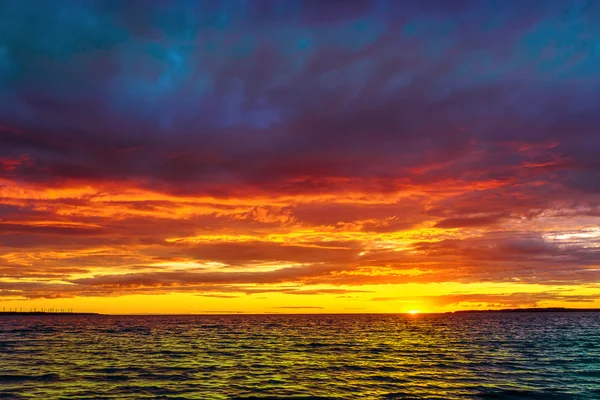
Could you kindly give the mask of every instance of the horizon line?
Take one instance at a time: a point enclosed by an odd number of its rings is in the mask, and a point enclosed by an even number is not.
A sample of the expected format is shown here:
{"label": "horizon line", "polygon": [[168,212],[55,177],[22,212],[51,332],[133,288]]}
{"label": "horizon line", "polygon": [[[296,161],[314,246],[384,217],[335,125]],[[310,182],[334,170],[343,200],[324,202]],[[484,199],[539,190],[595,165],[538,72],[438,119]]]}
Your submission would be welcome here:
{"label": "horizon line", "polygon": [[260,315],[406,315],[415,316],[421,314],[431,315],[436,314],[475,313],[495,313],[518,312],[600,312],[600,308],[578,308],[556,307],[531,307],[527,308],[517,308],[487,309],[481,310],[473,309],[449,311],[431,312],[426,311],[386,312],[312,312],[308,313],[292,312],[253,312],[233,311],[229,312],[221,311],[213,312],[207,311],[195,313],[125,313],[121,314],[117,313],[85,312],[57,312],[35,311],[0,311],[0,315],[15,315],[19,314],[24,315],[88,315],[111,316],[206,316],[243,315],[247,316]]}

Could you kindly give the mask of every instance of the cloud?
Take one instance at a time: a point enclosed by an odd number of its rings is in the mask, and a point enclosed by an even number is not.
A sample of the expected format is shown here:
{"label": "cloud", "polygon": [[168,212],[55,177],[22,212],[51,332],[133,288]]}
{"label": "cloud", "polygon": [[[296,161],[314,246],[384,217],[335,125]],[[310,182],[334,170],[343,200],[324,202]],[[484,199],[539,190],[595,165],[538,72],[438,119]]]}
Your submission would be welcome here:
{"label": "cloud", "polygon": [[490,304],[496,307],[522,307],[524,306],[535,307],[548,301],[559,301],[567,303],[590,303],[598,300],[598,295],[577,295],[554,291],[542,293],[516,293],[494,294],[473,293],[471,294],[456,294],[445,296],[439,296],[431,300],[440,305],[456,305],[462,303],[477,303]]}
{"label": "cloud", "polygon": [[435,227],[440,228],[448,228],[450,229],[455,228],[476,227],[493,225],[498,223],[502,221],[503,216],[493,215],[489,215],[487,216],[474,217],[456,218],[448,218],[440,221],[435,224]]}
{"label": "cloud", "polygon": [[[264,21],[262,31],[254,29],[251,15],[232,17],[236,22],[221,33],[211,32],[214,40],[184,47],[171,30],[187,26],[188,40],[200,34],[203,14],[209,20],[222,14],[174,7],[167,12],[157,4],[135,18],[124,18],[130,7],[112,13],[90,3],[59,17],[68,20],[62,29],[50,16],[58,11],[5,6],[5,17],[18,21],[29,16],[45,21],[58,40],[55,48],[46,44],[38,32],[8,24],[9,35],[29,50],[17,55],[9,40],[8,53],[23,70],[24,79],[13,82],[14,107],[33,116],[28,124],[6,114],[1,139],[5,153],[12,157],[28,154],[28,162],[15,165],[5,175],[42,182],[130,180],[169,191],[228,193],[235,187],[300,192],[319,190],[320,185],[302,184],[301,177],[355,179],[381,178],[381,190],[400,174],[404,179],[433,182],[448,178],[501,174],[505,178],[518,178],[523,169],[514,168],[531,158],[526,154],[498,155],[500,130],[508,140],[557,140],[556,153],[574,159],[573,165],[586,170],[593,167],[581,145],[573,145],[550,124],[570,122],[576,115],[586,115],[588,126],[578,126],[578,142],[594,141],[590,127],[595,118],[582,100],[594,101],[594,93],[555,81],[541,85],[536,70],[518,70],[514,60],[527,60],[508,29],[484,32],[471,24],[453,26],[446,44],[427,23],[432,10],[412,9],[414,30],[424,29],[418,40],[386,23],[380,33],[374,22],[386,16],[370,6],[361,6],[366,31],[360,31],[350,14],[339,17],[341,26],[301,25],[282,32],[276,23]],[[206,44],[217,46],[228,38],[228,28],[246,33],[256,44],[241,40],[210,55],[205,49]],[[534,30],[536,24],[524,10],[515,6],[504,11],[500,19],[519,21]],[[472,3],[451,12],[445,7],[435,9],[453,14],[459,20],[489,12]],[[165,39],[151,45],[138,29],[143,26],[164,31]],[[35,53],[37,65],[45,65],[54,85],[36,78],[32,67]],[[475,28],[488,49],[478,62],[474,58],[481,49],[469,33]],[[294,41],[308,49],[296,52],[301,61],[296,68],[288,47]],[[343,37],[371,37],[355,50]],[[308,15],[320,15],[329,8],[302,5]],[[74,76],[82,85],[65,86],[59,83],[65,76]],[[561,104],[572,104],[563,110],[545,96],[550,89]],[[541,109],[553,114],[552,122],[537,118]],[[71,37],[80,37],[86,52],[79,52]],[[189,82],[206,80],[205,88],[190,89]],[[102,59],[112,67],[99,71],[92,68]],[[539,17],[558,11],[550,4],[539,13]],[[281,34],[282,44],[266,42],[274,34]],[[79,22],[88,17],[98,21],[88,27]],[[327,181],[330,191],[341,183],[333,179]],[[512,102],[537,105],[515,109]],[[408,173],[416,168],[430,171],[419,175]],[[70,63],[56,64],[55,57],[63,57]],[[145,131],[144,135],[120,133],[124,131]],[[508,54],[501,56],[498,49],[509,47]],[[322,39],[309,39],[322,30]],[[472,74],[469,80],[459,71]],[[430,168],[444,163],[447,168]]]}
{"label": "cloud", "polygon": [[79,285],[121,288],[177,286],[184,285],[215,284],[247,284],[262,283],[269,284],[302,281],[303,278],[329,274],[333,270],[339,269],[342,267],[324,264],[326,265],[310,265],[277,269],[272,271],[261,272],[251,271],[227,272],[189,272],[185,271],[151,272],[113,275],[101,275],[91,278],[74,279],[70,282]]}
{"label": "cloud", "polygon": [[98,228],[81,226],[57,225],[52,226],[15,224],[7,223],[0,223],[0,235],[9,234],[48,235],[67,235],[76,236],[97,235],[103,231]]}
{"label": "cloud", "polygon": [[198,294],[198,296],[203,297],[222,298],[226,299],[239,298],[239,296],[223,294],[214,294],[209,293],[205,294]]}
{"label": "cloud", "polygon": [[461,293],[436,296],[408,297],[380,297],[372,298],[371,301],[414,303],[426,303],[433,304],[438,307],[455,306],[462,305],[468,308],[503,308],[526,307],[537,307],[542,305],[546,302],[585,303],[593,303],[599,299],[598,294],[583,295],[571,294],[564,291],[548,291],[543,293],[527,292],[503,293],[498,294],[480,293],[471,293],[465,294]]}

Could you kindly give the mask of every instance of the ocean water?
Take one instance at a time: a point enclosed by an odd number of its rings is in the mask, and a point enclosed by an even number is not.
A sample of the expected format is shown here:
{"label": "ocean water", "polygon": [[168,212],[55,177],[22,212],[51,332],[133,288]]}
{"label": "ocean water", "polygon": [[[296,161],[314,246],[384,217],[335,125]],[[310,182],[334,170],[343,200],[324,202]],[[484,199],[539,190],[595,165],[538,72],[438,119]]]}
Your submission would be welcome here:
{"label": "ocean water", "polygon": [[19,399],[422,399],[600,399],[600,313],[498,313],[493,314],[383,315],[278,315],[174,316],[0,316],[0,398]]}

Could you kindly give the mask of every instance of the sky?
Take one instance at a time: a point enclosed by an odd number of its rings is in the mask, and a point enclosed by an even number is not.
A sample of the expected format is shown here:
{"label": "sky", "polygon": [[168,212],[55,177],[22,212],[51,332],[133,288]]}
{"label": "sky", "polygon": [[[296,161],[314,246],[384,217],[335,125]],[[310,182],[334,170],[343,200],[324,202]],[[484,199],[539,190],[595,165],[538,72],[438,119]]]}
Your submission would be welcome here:
{"label": "sky", "polygon": [[50,308],[113,313],[189,313],[436,312],[470,309],[529,307],[600,307],[600,70],[600,1],[441,0],[407,1],[268,0],[196,1],[0,1],[0,306],[7,308]]}

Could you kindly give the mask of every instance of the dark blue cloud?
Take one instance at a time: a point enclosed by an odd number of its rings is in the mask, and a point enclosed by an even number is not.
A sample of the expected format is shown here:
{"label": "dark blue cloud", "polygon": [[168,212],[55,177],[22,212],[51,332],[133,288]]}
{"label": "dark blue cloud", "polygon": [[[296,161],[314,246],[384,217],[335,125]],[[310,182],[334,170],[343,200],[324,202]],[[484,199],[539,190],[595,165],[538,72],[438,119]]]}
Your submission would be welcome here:
{"label": "dark blue cloud", "polygon": [[[482,180],[496,178],[528,179],[517,166],[540,159],[523,153],[502,151],[504,143],[558,144],[541,158],[571,161],[558,178],[566,185],[585,191],[597,191],[598,166],[596,160],[600,73],[595,72],[600,52],[600,8],[596,2],[392,1],[245,2],[237,1],[150,1],[146,3],[103,1],[4,1],[0,7],[0,80],[5,89],[0,94],[0,157],[28,155],[32,162],[2,174],[32,180],[139,178],[170,191],[173,181],[178,188],[193,191],[238,184],[271,187],[298,177],[407,179],[420,183],[445,179]],[[435,164],[448,166],[416,176],[411,170]]]}

